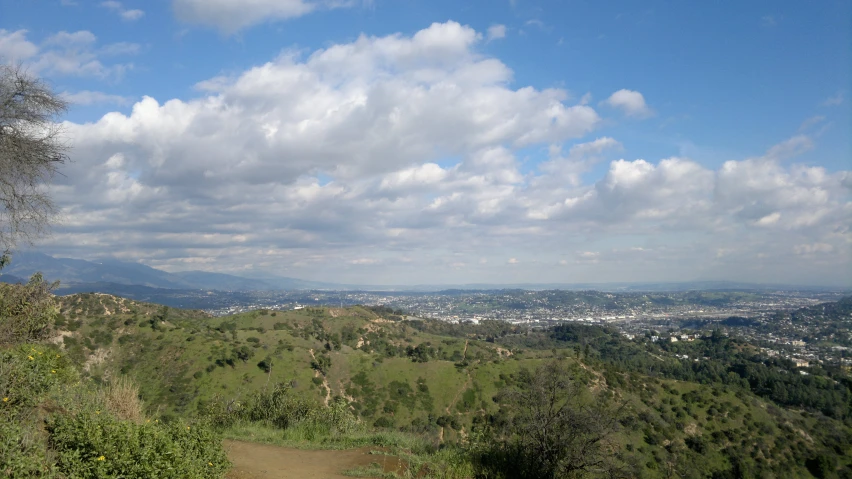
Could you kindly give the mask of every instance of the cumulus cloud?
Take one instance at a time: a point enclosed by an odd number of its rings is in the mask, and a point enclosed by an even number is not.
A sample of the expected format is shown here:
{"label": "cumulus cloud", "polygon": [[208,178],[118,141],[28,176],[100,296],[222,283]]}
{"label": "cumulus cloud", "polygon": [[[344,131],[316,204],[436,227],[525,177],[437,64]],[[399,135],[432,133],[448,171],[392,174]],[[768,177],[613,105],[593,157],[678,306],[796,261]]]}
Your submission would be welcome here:
{"label": "cumulus cloud", "polygon": [[[262,271],[344,282],[440,282],[444,274],[463,268],[467,281],[501,282],[499,271],[512,261],[513,278],[550,282],[560,278],[540,276],[540,265],[566,261],[561,271],[608,279],[642,279],[642,272],[624,268],[630,263],[712,274],[711,268],[744,274],[761,261],[788,261],[797,245],[827,244],[834,248],[795,269],[798,273],[825,269],[821,258],[829,258],[837,265],[849,264],[852,174],[790,163],[814,144],[809,136],[797,136],[778,144],[759,157],[727,161],[714,170],[682,156],[657,160],[623,159],[623,144],[610,136],[590,136],[602,123],[592,106],[568,104],[565,90],[511,86],[512,72],[503,62],[478,52],[484,35],[455,22],[433,25],[413,35],[365,36],[301,56],[290,52],[233,76],[212,78],[196,85],[202,94],[194,100],[142,98],[127,114],[111,112],[92,124],[66,123],[75,161],[58,180],[55,192],[67,221],[52,241],[53,252],[76,255],[113,254],[170,269],[208,268],[234,272]],[[550,156],[536,167],[524,164],[525,153],[537,149]],[[753,277],[777,274],[764,268]],[[654,238],[658,245],[643,244],[643,238]]]}
{"label": "cumulus cloud", "polygon": [[42,75],[61,75],[91,77],[105,79],[121,77],[127,70],[133,67],[133,63],[116,63],[108,64],[103,61],[105,57],[134,54],[139,51],[139,45],[131,43],[120,43],[98,46],[96,36],[92,33],[84,30],[73,32],[60,31],[45,38],[37,45],[26,38],[28,32],[24,30],[10,31],[0,29],[0,57],[15,62],[21,62],[32,72]]}
{"label": "cumulus cloud", "polygon": [[505,38],[507,33],[507,29],[505,25],[499,24],[494,24],[488,28],[487,33],[487,40],[490,41]]}
{"label": "cumulus cloud", "polygon": [[299,17],[320,9],[329,9],[351,7],[359,3],[353,0],[253,0],[249,2],[238,0],[173,0],[173,8],[177,17],[184,21],[214,27],[226,34],[231,34],[249,26],[269,21],[284,20]]}
{"label": "cumulus cloud", "polygon": [[124,21],[135,21],[141,19],[144,15],[144,11],[139,9],[128,9],[120,2],[114,0],[102,1],[101,6],[110,10],[118,14]]}
{"label": "cumulus cloud", "polygon": [[38,52],[38,47],[33,43],[26,39],[27,30],[8,31],[4,29],[0,29],[0,58],[13,63],[17,63],[35,56]]}
{"label": "cumulus cloud", "polygon": [[618,109],[622,110],[625,115],[638,118],[653,116],[653,111],[647,105],[643,96],[640,92],[624,89],[622,89],[612,94],[608,99],[603,101],[602,103]]}

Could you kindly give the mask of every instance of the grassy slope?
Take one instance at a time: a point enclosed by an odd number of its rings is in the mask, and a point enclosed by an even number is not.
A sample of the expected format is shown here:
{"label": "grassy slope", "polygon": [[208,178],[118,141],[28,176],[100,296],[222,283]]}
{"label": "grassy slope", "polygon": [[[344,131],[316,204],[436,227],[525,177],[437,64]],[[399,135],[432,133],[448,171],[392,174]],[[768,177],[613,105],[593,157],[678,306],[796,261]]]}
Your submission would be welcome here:
{"label": "grassy slope", "polygon": [[[380,417],[413,431],[428,430],[428,417],[454,416],[463,427],[461,433],[445,427],[444,440],[458,440],[470,426],[473,414],[497,411],[492,398],[520,368],[532,369],[555,354],[549,350],[526,350],[508,357],[495,343],[416,331],[405,323],[389,322],[365,308],[322,308],[283,312],[257,311],[224,318],[211,318],[200,312],[181,311],[102,295],[77,295],[61,298],[63,314],[68,318],[65,345],[69,355],[87,366],[90,376],[103,379],[126,373],[138,381],[147,405],[169,415],[191,413],[200,401],[218,395],[236,400],[268,384],[295,380],[297,389],[322,401],[328,393],[348,396],[362,419],[370,425]],[[630,420],[626,421],[621,441],[644,461],[647,473],[663,475],[668,464],[687,461],[706,470],[726,468],[728,461],[720,451],[728,447],[760,465],[789,460],[792,465],[787,469],[792,475],[807,477],[802,459],[822,449],[820,437],[843,427],[838,422],[795,411],[783,410],[750,394],[703,385],[624,374],[619,388],[609,387],[601,374],[589,369],[577,359],[573,350],[554,352],[577,364],[591,386],[628,402]],[[369,351],[375,348],[416,346],[428,343],[436,356],[422,364],[408,358]],[[331,357],[331,366],[324,376],[310,367],[312,359],[323,353]],[[700,453],[683,445],[691,438],[701,438],[706,448]],[[268,356],[273,362],[271,373],[263,372],[257,363]],[[234,349],[250,350],[251,358],[234,360]]]}

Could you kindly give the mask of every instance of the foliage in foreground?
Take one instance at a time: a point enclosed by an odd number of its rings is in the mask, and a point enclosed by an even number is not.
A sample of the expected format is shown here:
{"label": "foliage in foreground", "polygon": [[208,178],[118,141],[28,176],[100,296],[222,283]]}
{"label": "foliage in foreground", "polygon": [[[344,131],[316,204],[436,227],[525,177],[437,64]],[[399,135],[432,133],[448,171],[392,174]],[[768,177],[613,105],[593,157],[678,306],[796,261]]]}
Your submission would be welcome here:
{"label": "foliage in foreground", "polygon": [[51,291],[56,287],[56,283],[50,284],[44,281],[40,274],[35,274],[26,285],[0,283],[0,346],[18,344],[31,341],[37,341],[44,338],[57,315],[57,309]]}
{"label": "foliage in foreground", "polygon": [[87,411],[72,415],[56,415],[49,421],[50,443],[57,456],[57,469],[72,477],[122,478],[133,477],[187,478],[212,479],[220,477],[229,469],[229,463],[221,446],[220,439],[208,426],[177,421],[166,424],[148,422],[140,424],[118,419],[111,415],[94,411]]}
{"label": "foliage in foreground", "polygon": [[[79,372],[56,347],[33,343],[19,343],[0,348],[0,476],[16,478],[148,478],[152,477],[173,478],[210,479],[222,477],[229,467],[218,435],[206,423],[177,421],[166,423],[145,418],[137,389],[125,379],[98,388],[88,381],[81,381]],[[29,303],[25,299],[46,291],[40,278],[35,278],[27,285],[6,285],[2,292],[11,294],[0,298],[5,309],[0,310],[0,330],[16,334],[3,337],[32,340],[45,335],[46,328],[31,326],[49,318],[55,309],[50,298]]]}

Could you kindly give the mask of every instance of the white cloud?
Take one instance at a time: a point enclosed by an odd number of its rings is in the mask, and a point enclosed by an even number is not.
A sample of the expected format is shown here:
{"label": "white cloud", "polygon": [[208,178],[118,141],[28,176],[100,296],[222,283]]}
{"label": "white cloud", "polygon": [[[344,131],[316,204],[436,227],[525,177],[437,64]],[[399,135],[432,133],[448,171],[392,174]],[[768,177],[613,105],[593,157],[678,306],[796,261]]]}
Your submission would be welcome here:
{"label": "white cloud", "polygon": [[[468,27],[451,22],[433,25],[411,36],[362,37],[303,56],[288,53],[232,77],[216,77],[197,85],[202,94],[193,100],[142,98],[128,114],[113,112],[90,124],[65,124],[74,143],[73,160],[54,190],[68,222],[49,244],[57,252],[78,255],[115,254],[175,270],[204,263],[231,272],[256,270],[343,282],[382,282],[362,274],[385,271],[389,282],[438,282],[463,264],[465,281],[510,281],[496,275],[514,257],[513,277],[553,282],[539,267],[564,260],[571,273],[599,279],[625,279],[666,268],[682,275],[711,273],[714,266],[726,274],[748,274],[759,262],[768,278],[787,271],[838,280],[841,267],[850,265],[852,174],[793,164],[796,155],[814,146],[812,137],[799,135],[768,149],[764,156],[722,163],[711,169],[687,158],[625,159],[620,141],[608,136],[588,137],[602,123],[594,107],[568,104],[566,91],[510,85],[512,72],[505,64],[476,50],[485,38]],[[829,244],[833,249],[801,263],[790,263],[796,245]],[[549,149],[550,158],[536,167],[525,162],[524,154]],[[639,261],[642,269],[624,268]]]}
{"label": "white cloud", "polygon": [[798,255],[809,255],[823,253],[830,253],[834,251],[834,247],[830,244],[824,243],[815,243],[811,244],[801,244],[794,246],[793,251]]}
{"label": "white cloud", "polygon": [[38,53],[38,47],[34,44],[26,39],[27,30],[23,30],[11,31],[0,29],[0,59],[13,63],[17,63],[28,59],[34,56]]}
{"label": "white cloud", "polygon": [[144,16],[144,11],[139,9],[127,9],[121,2],[113,0],[109,0],[101,2],[101,6],[115,12],[125,21],[134,21],[138,20]]}
{"label": "white cloud", "polygon": [[92,33],[88,31],[81,31],[71,32],[61,31],[48,37],[44,40],[43,45],[48,46],[80,47],[84,47],[96,43],[96,36]]}
{"label": "white cloud", "polygon": [[825,116],[818,115],[809,118],[802,122],[798,130],[800,133],[808,130],[817,125],[821,124],[826,120]]}
{"label": "white cloud", "polygon": [[761,226],[768,226],[777,224],[781,218],[781,214],[778,212],[774,212],[770,214],[763,217],[756,221],[756,225]]}
{"label": "white cloud", "polygon": [[824,100],[821,105],[830,107],[833,106],[838,106],[844,103],[845,97],[845,92],[841,90],[834,95]]}
{"label": "white cloud", "polygon": [[507,33],[507,29],[505,25],[499,24],[494,24],[488,28],[486,37],[489,42],[496,39],[500,39],[505,38]]}
{"label": "white cloud", "polygon": [[123,43],[109,44],[98,48],[96,35],[86,30],[71,32],[61,31],[47,37],[39,44],[34,43],[26,38],[28,32],[24,29],[13,32],[0,29],[0,57],[13,61],[20,61],[32,72],[41,75],[60,75],[97,77],[103,79],[120,77],[129,69],[133,67],[132,63],[119,63],[107,64],[102,61],[102,57],[133,54],[139,51],[139,46],[132,43]]}
{"label": "white cloud", "polygon": [[350,259],[349,264],[356,265],[374,265],[380,263],[380,261],[376,259],[372,258],[357,258],[352,260],[351,261]]}
{"label": "white cloud", "polygon": [[248,2],[240,0],[173,0],[173,8],[178,18],[184,21],[214,27],[226,34],[231,34],[250,26],[270,21],[285,20],[302,16],[319,9],[330,9],[351,7],[360,3],[352,0],[253,0]]}
{"label": "white cloud", "polygon": [[123,105],[131,104],[132,100],[124,96],[109,94],[103,92],[84,90],[80,91],[74,92],[63,92],[62,95],[66,100],[73,104],[78,105],[108,104]]}
{"label": "white cloud", "polygon": [[623,111],[625,115],[635,117],[644,117],[653,116],[653,111],[647,105],[643,96],[640,92],[624,89],[622,89],[612,94],[608,99],[601,103],[617,108]]}
{"label": "white cloud", "polygon": [[137,9],[133,9],[129,10],[121,11],[120,15],[124,20],[129,21],[134,21],[139,19],[144,16],[144,11]]}

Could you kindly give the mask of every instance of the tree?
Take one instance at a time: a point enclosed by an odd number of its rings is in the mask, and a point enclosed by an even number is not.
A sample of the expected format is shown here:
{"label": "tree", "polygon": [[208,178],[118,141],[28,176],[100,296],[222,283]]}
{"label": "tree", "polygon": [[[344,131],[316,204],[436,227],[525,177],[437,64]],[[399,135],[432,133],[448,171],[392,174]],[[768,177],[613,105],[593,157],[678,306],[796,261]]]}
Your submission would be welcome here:
{"label": "tree", "polygon": [[497,426],[488,440],[492,445],[482,455],[479,462],[487,477],[559,478],[628,476],[617,453],[618,447],[614,437],[619,428],[621,408],[609,406],[603,397],[595,397],[582,385],[570,379],[575,375],[564,360],[554,360],[532,373],[522,373],[516,388],[504,390],[497,398],[501,403],[504,417],[495,422]]}
{"label": "tree", "polygon": [[8,262],[11,249],[20,241],[29,243],[45,234],[55,218],[57,211],[52,199],[44,190],[44,185],[50,182],[60,166],[66,161],[68,148],[64,141],[62,126],[56,122],[58,116],[66,111],[68,104],[43,81],[29,74],[19,66],[0,64],[0,269]]}

